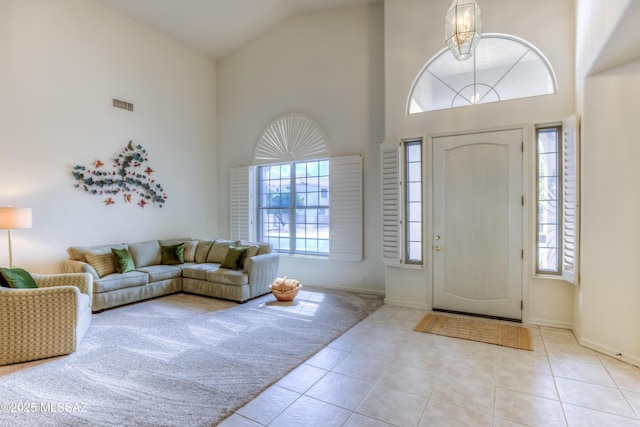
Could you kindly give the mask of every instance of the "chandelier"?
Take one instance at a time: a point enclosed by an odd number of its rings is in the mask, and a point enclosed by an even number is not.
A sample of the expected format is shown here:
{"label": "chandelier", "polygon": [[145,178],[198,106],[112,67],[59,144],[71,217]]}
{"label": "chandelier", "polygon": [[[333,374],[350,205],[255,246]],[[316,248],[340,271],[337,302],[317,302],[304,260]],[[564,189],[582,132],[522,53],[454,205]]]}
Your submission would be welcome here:
{"label": "chandelier", "polygon": [[445,35],[446,43],[456,59],[461,60],[465,60],[473,56],[473,52],[481,37],[481,11],[479,6],[475,0],[454,0],[446,15],[445,24]]}

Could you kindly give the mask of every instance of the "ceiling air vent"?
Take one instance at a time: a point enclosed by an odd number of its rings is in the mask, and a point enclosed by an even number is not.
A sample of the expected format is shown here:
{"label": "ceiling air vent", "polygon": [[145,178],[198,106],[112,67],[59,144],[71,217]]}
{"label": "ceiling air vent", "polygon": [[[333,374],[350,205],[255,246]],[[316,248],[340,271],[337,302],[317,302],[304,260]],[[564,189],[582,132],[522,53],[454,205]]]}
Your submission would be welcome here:
{"label": "ceiling air vent", "polygon": [[132,103],[122,100],[116,98],[112,98],[112,107],[121,109],[134,112],[134,106]]}

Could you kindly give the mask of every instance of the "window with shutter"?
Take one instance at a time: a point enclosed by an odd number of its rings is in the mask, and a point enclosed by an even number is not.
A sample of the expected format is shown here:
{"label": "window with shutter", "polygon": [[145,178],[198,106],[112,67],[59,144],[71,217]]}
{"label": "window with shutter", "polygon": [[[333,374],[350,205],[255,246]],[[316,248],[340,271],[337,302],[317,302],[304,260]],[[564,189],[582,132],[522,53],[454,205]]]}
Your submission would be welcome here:
{"label": "window with shutter", "polygon": [[536,274],[554,274],[573,284],[578,283],[579,195],[579,157],[576,118],[573,116],[556,125],[536,126],[537,156],[537,207]]}
{"label": "window with shutter", "polygon": [[230,215],[230,237],[234,240],[254,240],[254,217],[253,213],[255,210],[253,207],[254,168],[252,167],[239,167],[230,169],[230,175],[229,179],[230,183],[229,195]]}
{"label": "window with shutter", "polygon": [[258,140],[254,152],[253,166],[233,168],[230,172],[230,235],[232,239],[260,240],[272,243],[275,250],[286,253],[323,255],[340,261],[361,261],[363,257],[363,227],[362,156],[330,157],[330,147],[327,135],[319,124],[309,117],[299,114],[288,114],[278,118],[267,126]]}
{"label": "window with shutter", "polygon": [[363,204],[362,193],[362,157],[358,155],[352,156],[330,158],[330,259],[342,261],[361,261],[363,257],[363,221],[362,208]]}
{"label": "window with shutter", "polygon": [[578,284],[578,256],[579,222],[579,198],[578,143],[576,117],[573,116],[563,121],[562,156],[562,193],[563,197],[562,222],[562,278],[572,284]]}
{"label": "window with shutter", "polygon": [[388,266],[400,266],[402,257],[401,226],[401,200],[402,200],[400,188],[400,148],[401,144],[397,141],[383,141],[381,145],[380,161],[381,177],[382,249],[383,263]]}

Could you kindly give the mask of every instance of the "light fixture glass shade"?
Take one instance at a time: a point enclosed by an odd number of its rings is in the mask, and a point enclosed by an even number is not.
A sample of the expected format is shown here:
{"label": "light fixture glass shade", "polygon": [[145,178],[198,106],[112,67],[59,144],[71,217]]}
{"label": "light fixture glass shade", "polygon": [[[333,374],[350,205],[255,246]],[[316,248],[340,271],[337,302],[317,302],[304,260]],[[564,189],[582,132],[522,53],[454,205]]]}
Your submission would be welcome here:
{"label": "light fixture glass shade", "polygon": [[5,207],[0,207],[0,229],[11,229],[32,228],[32,208],[27,208]]}
{"label": "light fixture glass shade", "polygon": [[473,56],[473,52],[481,37],[481,29],[482,25],[480,8],[475,0],[454,0],[446,15],[445,24],[445,39],[448,46],[456,59],[461,60],[465,60]]}

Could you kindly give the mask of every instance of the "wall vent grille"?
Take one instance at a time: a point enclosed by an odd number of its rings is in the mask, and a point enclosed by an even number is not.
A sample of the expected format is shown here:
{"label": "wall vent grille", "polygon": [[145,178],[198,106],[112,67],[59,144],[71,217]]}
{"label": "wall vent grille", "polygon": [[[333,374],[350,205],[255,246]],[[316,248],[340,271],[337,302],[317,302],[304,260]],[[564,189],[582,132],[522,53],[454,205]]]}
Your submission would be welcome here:
{"label": "wall vent grille", "polygon": [[112,107],[121,109],[133,112],[134,110],[134,106],[132,103],[115,98],[112,98]]}

